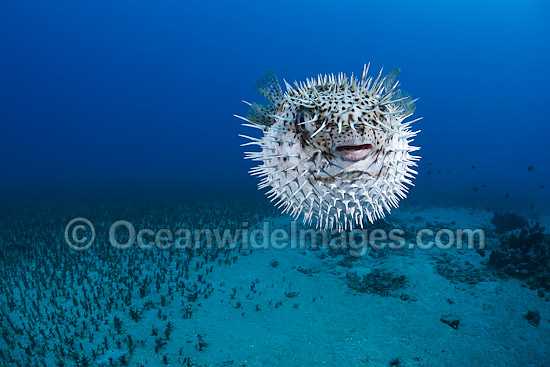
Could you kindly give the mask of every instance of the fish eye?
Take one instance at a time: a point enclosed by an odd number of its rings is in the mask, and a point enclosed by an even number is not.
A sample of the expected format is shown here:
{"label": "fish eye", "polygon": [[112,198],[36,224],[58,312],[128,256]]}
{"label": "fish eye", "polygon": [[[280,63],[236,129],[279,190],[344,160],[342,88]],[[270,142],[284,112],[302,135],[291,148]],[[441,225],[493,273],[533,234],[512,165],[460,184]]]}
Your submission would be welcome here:
{"label": "fish eye", "polygon": [[311,109],[303,108],[298,111],[296,119],[296,124],[299,130],[300,130],[304,132],[308,132],[308,126],[306,126],[310,124],[304,123],[305,122],[313,119],[314,115],[314,113]]}
{"label": "fish eye", "polygon": [[298,127],[300,130],[305,131],[305,126],[304,121],[305,123],[304,109],[300,109],[298,112],[296,119],[296,123]]}

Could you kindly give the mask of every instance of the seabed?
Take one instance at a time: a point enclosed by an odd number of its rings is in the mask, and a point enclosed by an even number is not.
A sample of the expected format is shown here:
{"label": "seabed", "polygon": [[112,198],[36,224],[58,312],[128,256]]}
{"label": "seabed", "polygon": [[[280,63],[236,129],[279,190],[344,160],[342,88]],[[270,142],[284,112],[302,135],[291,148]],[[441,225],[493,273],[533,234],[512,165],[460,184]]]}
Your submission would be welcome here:
{"label": "seabed", "polygon": [[[509,266],[502,267],[489,260],[505,239],[493,222],[494,214],[483,209],[439,207],[408,208],[395,211],[382,226],[405,229],[407,245],[419,229],[484,229],[486,236],[486,248],[370,250],[367,256],[352,256],[347,249],[297,244],[285,247],[240,245],[221,249],[201,245],[196,248],[140,248],[136,244],[126,249],[113,248],[109,240],[109,226],[117,220],[126,220],[138,229],[216,228],[241,229],[246,221],[249,233],[268,222],[270,230],[291,228],[291,218],[279,215],[269,205],[234,201],[219,203],[182,202],[169,208],[148,209],[104,204],[62,211],[39,211],[24,218],[7,218],[1,231],[0,364],[4,366],[373,366],[545,366],[550,360],[550,291],[531,279],[515,276]],[[82,215],[96,225],[96,242],[86,251],[74,251],[65,243],[64,228],[71,219]],[[116,237],[122,243],[129,237],[121,230]],[[550,217],[541,217],[542,225],[550,226]]]}

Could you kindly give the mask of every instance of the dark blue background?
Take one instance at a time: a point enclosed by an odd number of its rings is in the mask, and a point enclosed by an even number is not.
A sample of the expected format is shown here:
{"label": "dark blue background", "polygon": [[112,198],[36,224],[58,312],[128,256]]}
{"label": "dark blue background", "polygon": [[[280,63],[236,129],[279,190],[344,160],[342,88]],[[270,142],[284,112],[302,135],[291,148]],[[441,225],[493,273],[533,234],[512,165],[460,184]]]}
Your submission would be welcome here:
{"label": "dark blue background", "polygon": [[470,203],[527,209],[533,201],[538,210],[548,207],[549,173],[548,153],[549,121],[550,42],[549,9],[542,0],[512,1],[396,1],[277,1],[273,2],[143,1],[88,1],[23,2],[5,0],[0,4],[0,188],[4,195],[50,189],[70,190],[121,187],[188,191],[241,189],[247,192],[255,191],[255,180],[246,175],[251,163],[244,161],[238,133],[249,133],[232,114],[247,114],[241,99],[261,101],[252,88],[257,77],[267,69],[273,69],[281,79],[292,81],[330,72],[360,73],[364,63],[371,61],[373,73],[380,68],[400,67],[403,87],[419,99],[416,115],[425,119],[415,125],[422,130],[416,141],[423,159],[410,201],[433,203],[445,202]]}

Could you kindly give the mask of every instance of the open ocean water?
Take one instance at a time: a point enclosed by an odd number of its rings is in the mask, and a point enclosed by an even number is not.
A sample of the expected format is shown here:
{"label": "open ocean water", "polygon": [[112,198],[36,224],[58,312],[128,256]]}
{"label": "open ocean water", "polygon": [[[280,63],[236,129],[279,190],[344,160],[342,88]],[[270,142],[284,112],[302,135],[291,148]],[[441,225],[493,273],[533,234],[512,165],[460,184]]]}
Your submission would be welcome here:
{"label": "open ocean water", "polygon": [[[546,150],[550,123],[547,110],[550,78],[550,7],[545,1],[389,1],[165,2],[103,1],[1,2],[0,17],[0,366],[489,366],[549,366],[550,355],[550,167]],[[243,101],[263,103],[255,81],[271,69],[285,92],[285,84],[331,73],[361,76],[365,63],[372,77],[398,67],[400,84],[416,101],[412,131],[420,130],[412,145],[420,147],[418,166],[408,194],[386,217],[355,229],[320,228],[304,219],[305,210],[296,219],[275,206],[258,186],[260,179],[246,173],[259,163],[244,159],[246,151],[259,151],[239,134],[261,139],[262,133],[243,126],[237,115],[251,118]],[[309,108],[297,110],[290,120],[300,136],[315,137],[301,122],[313,117]],[[334,155],[372,154],[372,143],[340,147]],[[290,192],[305,202],[314,192],[297,179]]]}

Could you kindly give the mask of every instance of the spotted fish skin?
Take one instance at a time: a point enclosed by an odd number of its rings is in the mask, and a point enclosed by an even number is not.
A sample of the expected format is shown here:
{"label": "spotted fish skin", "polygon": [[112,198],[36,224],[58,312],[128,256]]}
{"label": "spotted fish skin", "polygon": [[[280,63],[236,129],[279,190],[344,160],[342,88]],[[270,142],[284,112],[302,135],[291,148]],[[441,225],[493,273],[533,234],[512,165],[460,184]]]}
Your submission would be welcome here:
{"label": "spotted fish skin", "polygon": [[368,221],[372,223],[398,206],[399,200],[405,198],[417,172],[413,169],[420,158],[411,154],[420,148],[410,145],[419,131],[411,131],[411,124],[420,119],[405,121],[414,113],[415,103],[407,93],[399,89],[398,75],[399,69],[394,68],[383,78],[381,70],[376,79],[368,76],[368,65],[365,65],[361,78],[343,74],[319,76],[290,86],[285,80],[286,91],[284,93],[273,71],[268,71],[260,77],[254,89],[265,97],[263,104],[249,103],[250,109],[246,117],[236,116],[247,122],[242,125],[260,130],[264,136],[258,138],[245,135],[240,135],[250,140],[242,146],[258,146],[260,151],[246,152],[246,159],[261,162],[259,166],[252,168],[251,174],[262,178],[259,184],[260,189],[268,188],[267,195],[284,213],[288,213],[295,218],[303,217],[303,223],[327,230],[350,230],[364,227]]}

